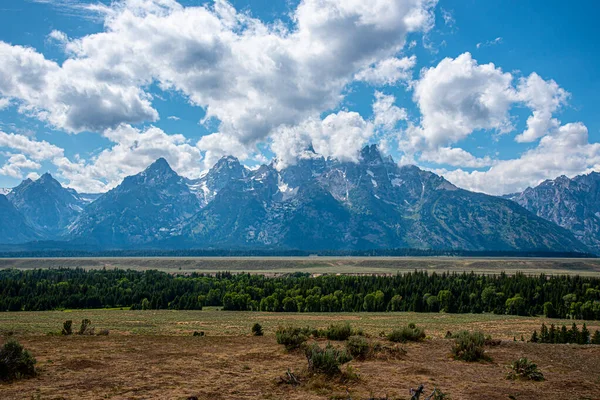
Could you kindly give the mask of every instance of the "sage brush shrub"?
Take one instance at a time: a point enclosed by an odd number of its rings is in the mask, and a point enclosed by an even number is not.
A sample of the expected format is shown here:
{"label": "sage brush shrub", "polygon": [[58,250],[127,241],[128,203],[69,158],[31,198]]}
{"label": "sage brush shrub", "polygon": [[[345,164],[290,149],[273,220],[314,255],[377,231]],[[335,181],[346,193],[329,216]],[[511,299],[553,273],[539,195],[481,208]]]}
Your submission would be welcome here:
{"label": "sage brush shrub", "polygon": [[284,345],[287,350],[294,350],[300,348],[303,343],[307,341],[309,336],[307,333],[307,329],[303,328],[291,327],[280,327],[276,330],[276,335],[277,343]]}
{"label": "sage brush shrub", "polygon": [[262,327],[259,323],[255,323],[252,327],[251,331],[254,336],[263,336],[263,331]]}
{"label": "sage brush shrub", "polygon": [[345,323],[343,324],[336,324],[330,325],[326,331],[325,335],[328,340],[343,341],[348,339],[353,333],[352,329],[349,323]]}
{"label": "sage brush shrub", "polygon": [[83,319],[81,323],[80,330],[79,328],[78,334],[80,335],[93,334],[93,331],[91,327],[91,321],[88,319]]}
{"label": "sage brush shrub", "polygon": [[61,332],[62,335],[72,335],[72,320],[68,320],[63,323],[63,328]]}
{"label": "sage brush shrub", "polygon": [[351,336],[346,344],[346,348],[352,357],[363,360],[366,359],[371,351],[371,347],[369,343],[366,339],[361,336]]}
{"label": "sage brush shrub", "polygon": [[395,342],[403,342],[413,341],[415,342],[423,340],[426,337],[424,329],[416,326],[416,325],[412,323],[407,326],[401,329],[392,331],[391,333],[387,335],[388,340]]}
{"label": "sage brush shrub", "polygon": [[489,357],[485,353],[484,347],[486,339],[482,333],[478,331],[474,332],[462,331],[456,335],[454,344],[452,348],[452,353],[455,359],[471,362],[482,360],[489,360]]}
{"label": "sage brush shrub", "polygon": [[20,343],[13,339],[9,339],[0,350],[0,380],[12,380],[35,376],[36,372],[35,367],[36,360],[28,351],[24,349]]}
{"label": "sage brush shrub", "polygon": [[331,376],[341,373],[340,366],[352,360],[352,356],[343,348],[337,348],[328,343],[325,348],[321,348],[316,342],[311,345],[306,347],[305,353],[308,363],[308,370],[314,373],[322,373]]}
{"label": "sage brush shrub", "polygon": [[520,358],[511,364],[511,370],[507,376],[507,379],[519,379],[537,381],[542,381],[545,379],[543,374],[538,368],[536,364],[530,361],[526,358]]}

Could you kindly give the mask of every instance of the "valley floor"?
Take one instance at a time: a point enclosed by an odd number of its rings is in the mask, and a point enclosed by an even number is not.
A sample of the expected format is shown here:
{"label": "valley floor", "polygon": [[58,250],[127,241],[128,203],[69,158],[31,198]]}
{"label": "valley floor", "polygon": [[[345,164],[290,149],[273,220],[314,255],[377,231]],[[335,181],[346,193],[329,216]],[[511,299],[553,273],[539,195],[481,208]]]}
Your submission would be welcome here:
{"label": "valley floor", "polygon": [[[0,330],[3,335],[11,333],[38,359],[39,377],[0,385],[0,399],[185,399],[192,395],[202,399],[347,399],[347,392],[355,400],[371,396],[409,399],[408,390],[422,383],[430,390],[436,385],[453,399],[549,399],[600,399],[600,346],[552,345],[520,342],[521,333],[527,339],[543,323],[569,324],[573,322],[538,318],[488,315],[389,313],[297,314],[250,312],[230,312],[209,309],[201,311],[79,310],[75,311],[0,313]],[[285,351],[276,341],[274,330],[281,324],[325,328],[334,321],[349,321],[354,328],[361,328],[376,341],[380,333],[414,322],[425,328],[428,338],[423,342],[402,345],[408,353],[399,359],[349,362],[360,379],[348,382],[305,377],[306,359],[302,353]],[[501,345],[487,348],[492,362],[468,363],[454,360],[449,356],[452,340],[442,338],[448,330],[455,332],[461,329],[480,330],[502,340]],[[524,356],[536,362],[547,378],[543,383],[505,380],[510,362]],[[76,328],[82,318],[89,318],[97,329],[110,328],[110,336],[55,336],[46,333],[60,331],[63,320],[72,319]],[[301,376],[302,385],[294,386],[279,383],[279,378],[289,369]],[[258,321],[265,329],[264,337],[250,337],[250,326]],[[589,330],[600,329],[600,321],[588,322]],[[205,337],[192,337],[193,331],[204,331]]]}
{"label": "valley floor", "polygon": [[153,269],[175,273],[213,273],[221,271],[244,272],[259,274],[277,274],[299,272],[316,274],[392,274],[422,270],[432,272],[470,272],[490,274],[522,272],[528,274],[566,274],[588,276],[600,276],[600,258],[513,258],[491,257],[487,258],[473,257],[88,257],[86,258],[0,258],[0,269],[9,268],[25,269],[44,268],[79,268],[92,269],[113,268],[143,270]]}

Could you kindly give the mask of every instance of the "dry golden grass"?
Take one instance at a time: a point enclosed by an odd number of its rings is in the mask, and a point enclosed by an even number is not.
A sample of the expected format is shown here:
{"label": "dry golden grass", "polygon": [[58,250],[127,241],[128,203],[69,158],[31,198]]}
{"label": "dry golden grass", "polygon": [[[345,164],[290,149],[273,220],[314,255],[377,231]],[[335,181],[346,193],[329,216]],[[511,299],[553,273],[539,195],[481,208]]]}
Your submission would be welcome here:
{"label": "dry golden grass", "polygon": [[[562,321],[504,316],[395,313],[324,314],[292,314],[210,311],[149,311],[81,310],[69,312],[0,313],[0,331],[11,331],[38,360],[39,377],[0,385],[0,399],[185,399],[192,395],[204,399],[318,399],[345,398],[347,391],[354,400],[375,396],[408,399],[408,389],[423,382],[430,391],[436,385],[455,399],[532,399],[600,399],[600,346],[553,345],[513,342],[512,337],[523,332],[526,338],[543,322],[556,324]],[[335,379],[309,378],[304,372],[306,361],[302,353],[288,353],[276,342],[273,331],[280,324],[325,327],[334,321],[348,320],[355,328],[362,328],[377,340],[378,332],[387,331],[413,321],[425,328],[429,337],[425,342],[402,345],[408,353],[398,359],[374,359],[349,363],[361,379],[345,383]],[[451,340],[441,339],[447,330],[455,331],[460,329],[481,330],[503,340],[499,346],[487,348],[493,362],[467,363],[450,359]],[[544,383],[505,380],[508,366],[513,360],[524,356],[536,362],[546,376]],[[75,327],[83,317],[90,318],[96,327],[112,329],[109,336],[48,336],[45,332],[59,330],[64,320],[73,318]],[[289,369],[298,373],[302,382],[300,386],[280,384],[278,379]],[[250,326],[259,321],[265,329],[265,337],[250,337]],[[207,337],[191,337],[193,330],[204,330]],[[600,329],[600,323],[588,323],[589,329]]]}

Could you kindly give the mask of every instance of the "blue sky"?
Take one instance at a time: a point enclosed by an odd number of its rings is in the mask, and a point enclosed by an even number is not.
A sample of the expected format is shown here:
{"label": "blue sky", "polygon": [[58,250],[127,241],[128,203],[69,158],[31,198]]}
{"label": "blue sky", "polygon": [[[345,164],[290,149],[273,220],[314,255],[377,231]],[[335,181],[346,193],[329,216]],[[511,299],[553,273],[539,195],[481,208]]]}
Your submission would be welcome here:
{"label": "blue sky", "polygon": [[562,174],[572,176],[600,169],[600,124],[597,118],[600,62],[599,25],[593,20],[600,10],[596,2],[468,0],[377,0],[367,9],[358,1],[251,1],[216,2],[161,0],[96,1],[80,0],[7,0],[0,5],[0,118],[0,187],[10,187],[48,171],[65,184],[81,191],[99,192],[113,188],[124,176],[138,172],[161,155],[182,175],[195,178],[224,154],[234,154],[250,167],[277,157],[279,169],[295,162],[309,142],[323,155],[354,160],[361,145],[376,143],[400,163],[413,163],[441,174],[460,187],[495,194],[517,191]]}

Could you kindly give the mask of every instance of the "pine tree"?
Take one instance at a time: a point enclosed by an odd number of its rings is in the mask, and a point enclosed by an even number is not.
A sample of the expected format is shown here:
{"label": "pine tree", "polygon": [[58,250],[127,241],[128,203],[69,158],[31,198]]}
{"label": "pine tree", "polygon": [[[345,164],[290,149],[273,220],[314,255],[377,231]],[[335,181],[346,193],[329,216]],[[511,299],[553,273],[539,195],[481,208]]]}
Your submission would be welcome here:
{"label": "pine tree", "polygon": [[559,338],[558,343],[568,343],[569,341],[569,335],[570,337],[569,331],[564,324],[562,327],[559,334]]}
{"label": "pine tree", "polygon": [[594,344],[600,345],[600,331],[598,330],[596,330],[591,340],[591,343]]}
{"label": "pine tree", "polygon": [[573,323],[568,335],[568,342],[571,343],[579,343],[580,337],[580,333],[578,328],[576,324],[574,323]]}
{"label": "pine tree", "polygon": [[554,324],[551,324],[548,337],[549,337],[549,339],[548,343],[557,343],[557,337],[558,337],[556,328],[555,328]]}
{"label": "pine tree", "polygon": [[539,340],[537,330],[534,330],[534,331],[531,337],[530,342],[537,343],[538,343]]}
{"label": "pine tree", "polygon": [[540,339],[541,343],[551,343],[549,333],[547,326],[543,323],[541,327]]}
{"label": "pine tree", "polygon": [[579,340],[578,343],[581,344],[588,344],[590,341],[590,334],[588,329],[586,325],[586,323],[584,323],[581,331],[579,336]]}

